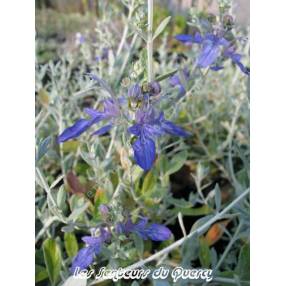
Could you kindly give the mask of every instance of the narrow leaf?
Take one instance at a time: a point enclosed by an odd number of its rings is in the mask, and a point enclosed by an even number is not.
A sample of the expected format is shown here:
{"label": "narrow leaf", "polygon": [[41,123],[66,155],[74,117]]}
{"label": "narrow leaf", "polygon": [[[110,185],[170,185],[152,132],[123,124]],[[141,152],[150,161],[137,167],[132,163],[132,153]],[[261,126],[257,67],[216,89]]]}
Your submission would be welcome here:
{"label": "narrow leaf", "polygon": [[59,209],[64,210],[66,200],[67,196],[67,194],[63,186],[63,184],[59,189],[57,195],[57,204],[59,208]]}
{"label": "narrow leaf", "polygon": [[171,16],[166,17],[161,23],[160,23],[155,32],[153,36],[153,39],[154,41],[165,28],[170,21],[171,20]]}
{"label": "narrow leaf", "polygon": [[242,280],[249,281],[250,277],[250,247],[249,243],[247,244],[245,244],[241,249],[239,256],[238,264],[235,270],[235,271],[238,275],[241,281]]}
{"label": "narrow leaf", "polygon": [[190,216],[198,216],[207,215],[211,213],[212,213],[213,210],[207,205],[202,205],[204,206],[193,208],[185,208],[177,207],[172,210],[172,214],[174,211],[174,214],[180,212],[183,214],[181,215]]}
{"label": "narrow leaf", "polygon": [[143,184],[141,191],[143,194],[147,192],[153,188],[155,186],[156,180],[152,172],[150,170],[150,173],[149,171],[144,179]]}
{"label": "narrow leaf", "polygon": [[56,285],[57,282],[59,277],[61,266],[61,256],[60,249],[55,240],[51,238],[49,238],[44,241],[43,246],[44,257],[45,263],[47,269],[48,275],[52,285]]}
{"label": "narrow leaf", "polygon": [[88,208],[90,203],[88,202],[85,203],[85,204],[79,207],[74,209],[68,218],[69,221],[76,221],[79,216]]}
{"label": "narrow leaf", "polygon": [[155,81],[159,82],[165,79],[170,77],[175,74],[175,73],[179,70],[175,69],[171,71],[162,75],[156,77],[155,80]]}
{"label": "narrow leaf", "polygon": [[64,237],[64,243],[66,251],[69,257],[72,258],[77,254],[78,250],[78,244],[75,236],[74,233],[70,232],[65,232]]}
{"label": "narrow leaf", "polygon": [[168,176],[180,170],[183,166],[187,159],[188,153],[185,151],[178,153],[175,157],[174,156],[168,165],[168,168],[166,172],[165,176]]}
{"label": "narrow leaf", "polygon": [[49,146],[51,142],[51,136],[48,136],[48,137],[41,141],[38,147],[38,153],[37,151],[36,161],[38,161],[47,153]]}
{"label": "narrow leaf", "polygon": [[203,238],[201,238],[200,241],[199,258],[201,265],[206,268],[209,268],[211,260],[211,255],[209,247],[205,239]]}

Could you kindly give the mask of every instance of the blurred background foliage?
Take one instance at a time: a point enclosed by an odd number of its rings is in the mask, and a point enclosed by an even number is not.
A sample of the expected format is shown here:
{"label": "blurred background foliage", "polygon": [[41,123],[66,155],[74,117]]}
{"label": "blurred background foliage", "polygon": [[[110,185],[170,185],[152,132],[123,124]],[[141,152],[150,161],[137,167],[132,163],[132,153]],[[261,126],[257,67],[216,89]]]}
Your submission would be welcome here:
{"label": "blurred background foliage", "polygon": [[[58,53],[59,45],[67,47],[72,44],[75,33],[93,29],[97,20],[99,20],[101,13],[110,6],[118,6],[117,12],[121,13],[120,1],[116,0],[108,0],[105,5],[100,5],[100,0],[36,0],[36,30],[38,41],[38,61],[44,62],[54,58]],[[179,33],[183,31],[187,33],[188,31],[185,19],[191,7],[195,7],[199,10],[217,14],[219,9],[217,0],[159,0],[155,2],[156,7],[154,15],[154,22],[155,26],[163,19],[169,15],[173,16],[171,23],[167,28],[169,32]],[[246,28],[249,23],[249,0],[234,0],[233,11],[236,18],[236,24]],[[118,31],[123,28],[119,25],[124,25],[123,21],[119,23]]]}

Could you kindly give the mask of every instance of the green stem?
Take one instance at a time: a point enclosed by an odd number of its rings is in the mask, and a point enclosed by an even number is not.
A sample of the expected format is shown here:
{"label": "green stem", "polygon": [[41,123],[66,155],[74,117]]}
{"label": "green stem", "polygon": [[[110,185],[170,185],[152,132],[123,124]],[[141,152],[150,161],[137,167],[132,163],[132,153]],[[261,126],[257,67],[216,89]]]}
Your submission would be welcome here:
{"label": "green stem", "polygon": [[129,6],[129,11],[128,15],[127,22],[124,29],[121,40],[116,53],[116,57],[118,57],[120,54],[126,41],[127,35],[128,35],[129,25],[130,20],[131,20],[134,9],[134,0],[133,0],[130,7]]}
{"label": "green stem", "polygon": [[154,77],[153,72],[153,0],[148,0],[148,21],[147,40],[147,55],[148,67],[147,74],[148,78],[148,82],[152,82]]}

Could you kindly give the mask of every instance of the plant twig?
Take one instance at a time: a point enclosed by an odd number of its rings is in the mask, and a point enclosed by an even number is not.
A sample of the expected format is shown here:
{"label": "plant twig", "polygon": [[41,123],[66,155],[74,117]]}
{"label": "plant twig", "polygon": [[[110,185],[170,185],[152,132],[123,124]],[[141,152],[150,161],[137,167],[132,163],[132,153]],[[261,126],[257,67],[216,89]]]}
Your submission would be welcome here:
{"label": "plant twig", "polygon": [[131,19],[134,9],[134,0],[133,0],[129,8],[129,14],[128,12],[127,22],[124,29],[121,40],[116,53],[116,57],[118,57],[119,56],[126,41],[127,36],[129,28],[129,23]]}

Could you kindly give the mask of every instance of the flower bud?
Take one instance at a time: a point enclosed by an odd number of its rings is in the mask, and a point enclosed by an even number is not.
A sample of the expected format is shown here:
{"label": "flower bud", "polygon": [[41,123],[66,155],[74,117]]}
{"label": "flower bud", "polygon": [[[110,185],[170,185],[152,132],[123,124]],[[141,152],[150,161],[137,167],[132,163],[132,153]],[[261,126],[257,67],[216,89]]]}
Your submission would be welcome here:
{"label": "flower bud", "polygon": [[234,20],[232,16],[230,15],[224,15],[223,20],[223,25],[225,29],[230,30],[232,29],[234,24]]}
{"label": "flower bud", "polygon": [[159,82],[154,81],[150,83],[149,84],[149,91],[151,96],[154,95],[154,96],[158,95],[161,91],[161,87],[159,83]]}
{"label": "flower bud", "polygon": [[99,211],[103,217],[106,217],[109,213],[109,209],[106,205],[102,204],[99,206]]}
{"label": "flower bud", "polygon": [[146,82],[145,81],[142,85],[142,89],[143,93],[148,93],[149,91],[149,84]]}
{"label": "flower bud", "polygon": [[130,78],[126,77],[122,79],[121,83],[122,87],[128,87],[129,86],[131,81],[130,82]]}
{"label": "flower bud", "polygon": [[129,87],[128,92],[128,97],[132,99],[139,100],[140,100],[142,96],[142,92],[140,87],[137,83]]}

